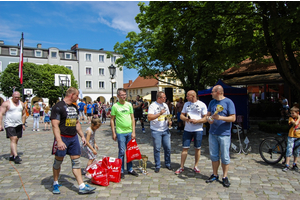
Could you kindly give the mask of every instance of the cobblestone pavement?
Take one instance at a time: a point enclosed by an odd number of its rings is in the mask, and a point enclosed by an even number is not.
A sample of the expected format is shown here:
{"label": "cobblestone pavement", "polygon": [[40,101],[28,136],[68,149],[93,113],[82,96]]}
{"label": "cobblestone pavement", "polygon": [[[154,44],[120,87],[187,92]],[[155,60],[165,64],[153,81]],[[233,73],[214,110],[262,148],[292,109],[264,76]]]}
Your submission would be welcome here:
{"label": "cobblestone pavement", "polygon": [[[18,144],[18,153],[23,160],[21,164],[15,164],[8,160],[10,151],[9,142],[4,131],[0,133],[0,199],[32,199],[37,200],[60,199],[133,199],[149,200],[178,199],[191,199],[189,200],[207,199],[299,199],[300,191],[300,174],[292,171],[286,173],[281,170],[281,164],[273,165],[267,165],[260,157],[258,150],[258,146],[261,140],[269,135],[258,131],[250,130],[248,134],[252,148],[252,152],[248,155],[231,153],[231,162],[229,172],[229,179],[232,185],[228,188],[223,187],[219,182],[214,182],[206,185],[205,180],[212,174],[211,162],[209,158],[208,145],[208,138],[204,135],[202,144],[201,157],[199,163],[200,174],[196,174],[192,171],[194,160],[194,150],[193,146],[189,151],[185,166],[185,171],[179,175],[174,174],[175,170],[180,167],[181,147],[181,138],[182,134],[172,129],[172,156],[171,154],[173,172],[168,170],[164,167],[163,150],[161,154],[162,167],[159,173],[154,173],[154,169],[153,148],[149,123],[146,123],[146,134],[142,133],[140,124],[137,125],[137,140],[142,154],[148,155],[149,159],[147,166],[149,174],[144,176],[138,169],[138,161],[134,161],[134,168],[140,175],[136,177],[125,174],[125,178],[119,183],[111,183],[108,187],[96,186],[95,193],[87,195],[78,195],[78,185],[72,173],[70,160],[67,156],[62,165],[59,182],[62,186],[60,195],[52,195],[52,186],[53,180],[52,175],[53,155],[51,155],[51,149],[53,141],[53,135],[52,131],[42,131],[44,124],[40,124],[40,132],[32,132],[32,117],[28,119],[28,126]],[[109,121],[96,132],[96,140],[99,147],[98,155],[102,156],[117,157],[117,142],[112,140]],[[83,169],[86,165],[87,159],[81,157],[81,163]],[[85,124],[81,127],[85,130],[89,126]],[[222,175],[221,167],[218,174]],[[86,182],[90,181],[84,178]]]}

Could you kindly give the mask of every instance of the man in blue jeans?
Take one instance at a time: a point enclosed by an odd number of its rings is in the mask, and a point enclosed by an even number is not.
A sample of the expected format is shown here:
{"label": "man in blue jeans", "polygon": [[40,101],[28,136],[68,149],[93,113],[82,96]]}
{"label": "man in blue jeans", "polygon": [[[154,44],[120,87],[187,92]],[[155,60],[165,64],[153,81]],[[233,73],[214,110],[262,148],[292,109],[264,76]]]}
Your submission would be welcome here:
{"label": "man in blue jeans", "polygon": [[157,95],[157,100],[151,104],[148,110],[148,119],[150,122],[150,127],[152,134],[154,150],[155,168],[155,173],[159,173],[161,165],[160,162],[160,154],[161,144],[163,145],[164,151],[165,165],[167,169],[172,170],[171,165],[171,147],[170,134],[168,125],[171,125],[172,122],[169,122],[166,118],[167,115],[170,114],[169,109],[166,103],[165,104],[166,98],[166,96],[164,92],[158,92]]}
{"label": "man in blue jeans", "polygon": [[[122,160],[121,177],[121,179],[124,179],[125,152],[127,147],[127,143],[132,139],[135,139],[135,123],[132,104],[126,101],[125,101],[127,97],[126,90],[120,87],[117,91],[117,96],[119,100],[118,102],[113,105],[111,112],[111,117],[110,121],[112,133],[112,137],[114,141],[118,140],[118,147],[119,149],[118,158]],[[128,162],[127,164],[127,168],[128,174],[135,176],[139,175],[133,170],[132,166],[132,162]],[[116,118],[116,131],[114,121]]]}
{"label": "man in blue jeans", "polygon": [[[212,96],[213,100],[209,103],[208,110],[207,119],[210,124],[209,137],[209,146],[210,156],[212,163],[213,173],[210,178],[205,182],[208,183],[215,181],[219,179],[218,173],[218,169],[220,164],[220,156],[219,152],[221,152],[221,158],[223,174],[222,182],[224,187],[229,187],[230,185],[227,175],[229,169],[230,157],[229,151],[231,142],[231,128],[232,124],[236,119],[236,115],[235,106],[233,102],[228,98],[224,96],[224,91],[222,85],[216,85],[212,90]],[[221,105],[223,108],[222,112],[215,113],[216,109],[217,109],[217,105]]]}
{"label": "man in blue jeans", "polygon": [[203,125],[206,121],[207,107],[202,101],[197,100],[197,93],[193,90],[189,90],[186,97],[188,101],[184,105],[180,117],[182,121],[185,121],[184,134],[183,132],[182,142],[181,165],[179,169],[175,171],[176,176],[184,171],[184,163],[185,163],[192,139],[194,139],[195,155],[195,162],[193,170],[196,173],[200,173],[200,170],[198,168],[198,164],[200,157],[201,151],[201,147],[203,132]]}

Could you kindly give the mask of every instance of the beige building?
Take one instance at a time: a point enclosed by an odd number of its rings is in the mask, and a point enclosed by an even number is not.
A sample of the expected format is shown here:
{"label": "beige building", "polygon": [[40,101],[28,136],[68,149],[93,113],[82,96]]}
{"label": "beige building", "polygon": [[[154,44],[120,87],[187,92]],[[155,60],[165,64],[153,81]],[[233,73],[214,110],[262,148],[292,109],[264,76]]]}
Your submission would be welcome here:
{"label": "beige building", "polygon": [[[159,77],[159,82],[157,79],[153,78],[144,78],[139,76],[133,83],[131,79],[128,83],[124,83],[123,88],[127,89],[128,101],[137,99],[136,98],[138,94],[139,95],[144,99],[151,101],[151,92],[154,91],[159,92],[157,91],[162,91],[166,93],[170,90],[173,96],[173,100],[171,101],[177,101],[180,97],[184,98],[185,92],[184,90],[178,87],[178,84],[180,87],[181,83],[180,80],[176,80],[171,77],[168,77],[163,74]],[[168,93],[167,96],[168,98]]]}

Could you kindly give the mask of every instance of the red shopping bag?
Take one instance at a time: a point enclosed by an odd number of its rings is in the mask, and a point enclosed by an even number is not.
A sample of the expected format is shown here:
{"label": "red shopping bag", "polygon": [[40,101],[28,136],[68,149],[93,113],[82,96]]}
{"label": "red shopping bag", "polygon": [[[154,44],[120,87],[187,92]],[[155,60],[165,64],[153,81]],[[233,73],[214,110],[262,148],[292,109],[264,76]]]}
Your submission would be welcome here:
{"label": "red shopping bag", "polygon": [[109,184],[109,179],[108,170],[103,167],[98,167],[96,173],[92,175],[91,181],[94,185],[95,184],[103,186],[108,186]]}
{"label": "red shopping bag", "polygon": [[132,161],[133,160],[140,160],[142,158],[141,155],[140,151],[135,139],[130,140],[127,144],[126,156],[127,158],[127,163]]}
{"label": "red shopping bag", "polygon": [[108,157],[104,157],[102,161],[102,167],[108,170],[108,175],[109,181],[119,183],[121,179],[121,172],[122,160],[118,158]]}
{"label": "red shopping bag", "polygon": [[96,160],[91,164],[88,166],[87,165],[86,171],[89,172],[92,176],[98,172],[100,167],[102,167],[102,159],[100,160]]}

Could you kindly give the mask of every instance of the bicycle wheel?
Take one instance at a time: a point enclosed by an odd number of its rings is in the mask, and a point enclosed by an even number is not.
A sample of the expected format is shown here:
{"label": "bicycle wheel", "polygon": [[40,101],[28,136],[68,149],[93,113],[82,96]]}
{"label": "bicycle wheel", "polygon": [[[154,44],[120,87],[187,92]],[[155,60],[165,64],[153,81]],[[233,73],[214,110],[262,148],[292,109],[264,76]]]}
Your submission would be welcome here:
{"label": "bicycle wheel", "polygon": [[283,148],[281,144],[276,138],[270,137],[271,138],[266,138],[266,139],[262,141],[259,147],[259,151],[260,155],[265,162],[269,164],[275,164],[279,162],[282,159],[284,152]]}

